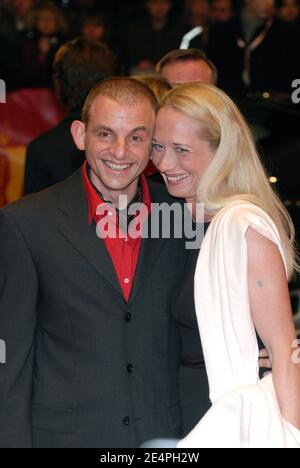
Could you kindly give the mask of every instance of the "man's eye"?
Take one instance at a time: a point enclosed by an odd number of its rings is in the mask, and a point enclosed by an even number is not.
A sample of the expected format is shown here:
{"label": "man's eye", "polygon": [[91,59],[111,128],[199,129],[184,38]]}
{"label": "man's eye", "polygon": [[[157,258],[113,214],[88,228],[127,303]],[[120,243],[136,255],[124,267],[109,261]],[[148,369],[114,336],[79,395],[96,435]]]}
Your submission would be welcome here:
{"label": "man's eye", "polygon": [[98,135],[102,138],[106,138],[110,136],[110,133],[108,132],[102,132]]}
{"label": "man's eye", "polygon": [[132,135],[131,140],[136,143],[142,142],[142,138],[138,136],[133,136]]}

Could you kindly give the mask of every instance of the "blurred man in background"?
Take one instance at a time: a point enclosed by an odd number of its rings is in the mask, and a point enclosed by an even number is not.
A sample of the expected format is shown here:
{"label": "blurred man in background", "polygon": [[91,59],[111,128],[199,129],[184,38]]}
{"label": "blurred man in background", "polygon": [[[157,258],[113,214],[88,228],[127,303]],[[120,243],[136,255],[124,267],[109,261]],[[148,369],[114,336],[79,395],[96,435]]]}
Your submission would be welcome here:
{"label": "blurred man in background", "polygon": [[154,71],[155,63],[164,55],[175,48],[179,47],[184,31],[184,26],[180,19],[173,17],[173,0],[146,0],[143,14],[129,24],[125,25],[123,33],[119,39],[120,44],[125,48],[124,53],[132,75],[142,72],[150,73]]}
{"label": "blurred man in background", "polygon": [[180,48],[196,48],[206,50],[207,45],[210,31],[211,23],[211,6],[209,0],[188,0],[186,4],[186,24],[187,32],[189,32],[196,28],[200,28],[199,33],[186,44],[182,41]]}
{"label": "blurred man in background", "polygon": [[211,19],[213,23],[223,23],[229,21],[234,16],[235,12],[233,2],[233,0],[212,0],[211,7]]}
{"label": "blurred man in background", "polygon": [[278,17],[283,21],[290,23],[294,23],[299,20],[300,12],[300,4],[299,0],[277,0],[276,4],[277,12]]}
{"label": "blurred man in background", "polygon": [[209,56],[217,66],[219,73],[219,85],[232,95],[240,95],[249,92],[262,92],[266,91],[281,92],[290,92],[291,83],[299,71],[299,58],[298,47],[299,43],[297,31],[290,25],[283,22],[275,17],[275,5],[274,0],[245,0],[239,15],[227,23],[217,25],[211,33],[207,52]]}
{"label": "blurred man in background", "polygon": [[22,73],[21,60],[21,46],[23,35],[27,29],[29,16],[35,4],[35,0],[9,0],[8,2],[0,4],[0,68],[1,78],[5,80],[8,91],[13,90],[21,86],[21,77]]}
{"label": "blurred man in background", "polygon": [[163,76],[173,88],[175,88],[182,84],[194,82],[201,82],[209,84],[217,84],[218,75],[217,70],[213,63],[209,60],[203,51],[195,49],[190,49],[188,50],[174,50],[161,59],[156,68],[157,73]]}

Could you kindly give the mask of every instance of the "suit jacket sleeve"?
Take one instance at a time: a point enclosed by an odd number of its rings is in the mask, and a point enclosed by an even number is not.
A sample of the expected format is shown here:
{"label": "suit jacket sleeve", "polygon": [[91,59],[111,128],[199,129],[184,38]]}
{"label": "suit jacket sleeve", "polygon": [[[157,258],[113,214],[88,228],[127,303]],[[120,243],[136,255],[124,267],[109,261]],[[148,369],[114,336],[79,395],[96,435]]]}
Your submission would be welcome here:
{"label": "suit jacket sleeve", "polygon": [[0,366],[0,448],[31,448],[31,413],[32,387],[34,360],[34,340],[36,324],[36,304],[38,285],[36,270],[22,234],[12,219],[2,210],[0,214],[0,334],[1,345]]}

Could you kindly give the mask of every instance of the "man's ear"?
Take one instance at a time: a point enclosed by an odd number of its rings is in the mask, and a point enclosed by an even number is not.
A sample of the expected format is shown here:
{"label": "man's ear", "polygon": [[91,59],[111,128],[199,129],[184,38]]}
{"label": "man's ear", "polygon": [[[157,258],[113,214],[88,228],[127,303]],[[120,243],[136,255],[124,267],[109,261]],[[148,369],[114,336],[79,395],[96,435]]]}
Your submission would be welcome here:
{"label": "man's ear", "polygon": [[80,121],[77,120],[72,123],[71,128],[71,133],[75,144],[79,150],[84,151],[85,149],[85,144],[86,128],[84,123]]}

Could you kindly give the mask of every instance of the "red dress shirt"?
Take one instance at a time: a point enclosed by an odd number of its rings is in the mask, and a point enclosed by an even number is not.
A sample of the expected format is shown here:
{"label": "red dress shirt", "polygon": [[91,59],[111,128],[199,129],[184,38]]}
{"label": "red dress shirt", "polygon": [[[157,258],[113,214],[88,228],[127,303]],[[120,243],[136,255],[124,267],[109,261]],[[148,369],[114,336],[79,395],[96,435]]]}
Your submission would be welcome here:
{"label": "red dress shirt", "polygon": [[[124,233],[119,226],[116,210],[110,205],[104,202],[91,183],[87,174],[87,164],[85,163],[83,167],[83,180],[88,202],[88,221],[90,226],[94,220],[98,229],[98,234],[103,240],[109,253],[125,298],[128,303],[130,296],[133,284],[139,256],[141,244],[141,238],[142,222],[138,222],[137,217],[144,220],[144,217],[140,218],[140,212],[137,212],[134,221],[136,236],[130,229],[128,234]],[[144,215],[148,216],[151,210],[151,201],[150,192],[146,178],[143,174],[141,177],[142,185],[142,202],[144,205]]]}

